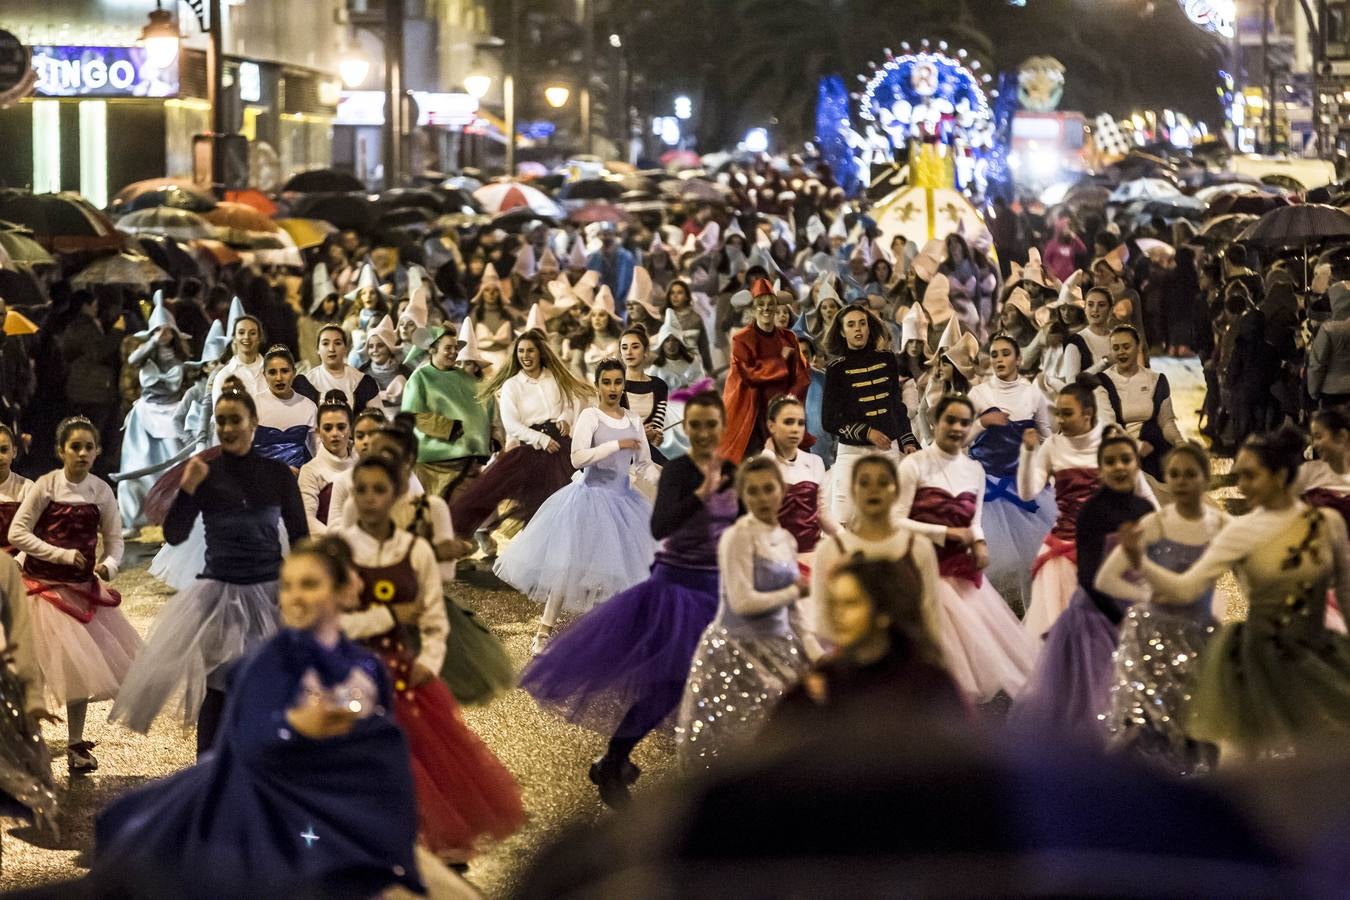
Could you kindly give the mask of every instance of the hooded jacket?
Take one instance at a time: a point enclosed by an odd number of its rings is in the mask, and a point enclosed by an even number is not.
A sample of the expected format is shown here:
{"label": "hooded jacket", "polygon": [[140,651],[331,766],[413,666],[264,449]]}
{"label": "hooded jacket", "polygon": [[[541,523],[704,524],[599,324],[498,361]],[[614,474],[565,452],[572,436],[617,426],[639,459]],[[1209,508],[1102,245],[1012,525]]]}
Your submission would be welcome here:
{"label": "hooded jacket", "polygon": [[1307,367],[1308,394],[1316,400],[1321,394],[1350,394],[1350,282],[1342,281],[1332,285],[1328,293],[1333,317],[1319,329],[1311,344]]}

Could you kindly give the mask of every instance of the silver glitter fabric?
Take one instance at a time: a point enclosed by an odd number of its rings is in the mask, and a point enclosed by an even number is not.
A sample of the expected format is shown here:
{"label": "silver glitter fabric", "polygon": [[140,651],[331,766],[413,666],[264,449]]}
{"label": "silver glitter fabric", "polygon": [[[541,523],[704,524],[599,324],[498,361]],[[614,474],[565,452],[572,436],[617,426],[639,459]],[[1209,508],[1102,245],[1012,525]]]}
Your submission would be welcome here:
{"label": "silver glitter fabric", "polygon": [[[1196,742],[1185,734],[1182,717],[1191,697],[1191,686],[1200,658],[1214,632],[1209,594],[1185,606],[1143,602],[1132,606],[1124,619],[1114,665],[1110,708],[1105,720],[1109,749],[1127,753],[1175,775],[1201,774],[1210,771],[1217,756],[1213,745]],[[1149,557],[1173,571],[1184,571],[1206,549],[1164,540],[1149,546]]]}
{"label": "silver glitter fabric", "polygon": [[706,768],[733,751],[737,745],[752,737],[784,693],[796,684],[808,663],[797,634],[767,637],[737,637],[716,621],[704,633],[693,658],[675,732],[681,763],[686,770]]}
{"label": "silver glitter fabric", "polygon": [[[37,726],[25,713],[25,695],[24,684],[11,669],[6,659],[0,657],[0,768],[0,793],[27,809],[39,825],[54,831],[57,802],[48,750]],[[0,802],[0,814],[6,814],[6,803]]]}

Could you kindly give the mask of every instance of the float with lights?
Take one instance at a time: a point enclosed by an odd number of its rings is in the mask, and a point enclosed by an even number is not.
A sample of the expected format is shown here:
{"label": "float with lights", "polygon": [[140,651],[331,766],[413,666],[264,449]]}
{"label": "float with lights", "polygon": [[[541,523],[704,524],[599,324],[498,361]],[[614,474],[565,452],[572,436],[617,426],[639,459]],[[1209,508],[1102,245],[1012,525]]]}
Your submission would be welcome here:
{"label": "float with lights", "polygon": [[[993,119],[986,90],[992,79],[963,48],[950,52],[946,41],[931,45],[926,39],[915,48],[903,42],[899,56],[886,49],[882,62],[869,64],[870,73],[857,76],[861,89],[850,96],[822,85],[818,141],[837,171],[849,173],[863,191],[905,166],[905,184],[874,203],[871,211],[886,247],[896,235],[919,244],[958,231],[973,240],[987,230],[981,216],[963,191],[983,195],[985,161],[993,144]],[[856,106],[857,126],[849,112],[849,105]]]}

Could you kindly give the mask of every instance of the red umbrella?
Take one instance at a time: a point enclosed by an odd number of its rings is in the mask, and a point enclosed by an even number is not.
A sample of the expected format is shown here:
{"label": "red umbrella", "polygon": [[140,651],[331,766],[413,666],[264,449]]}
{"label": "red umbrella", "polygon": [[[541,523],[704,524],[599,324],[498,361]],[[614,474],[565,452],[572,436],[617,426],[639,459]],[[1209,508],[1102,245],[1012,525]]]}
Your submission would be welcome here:
{"label": "red umbrella", "polygon": [[617,225],[626,223],[630,221],[630,216],[622,209],[609,203],[592,203],[573,211],[569,214],[568,219],[576,224],[586,224],[600,222],[609,222]]}
{"label": "red umbrella", "polygon": [[268,197],[260,191],[253,189],[248,189],[237,191],[226,191],[224,200],[251,207],[268,217],[274,216],[278,210],[278,206]]}
{"label": "red umbrella", "polygon": [[659,157],[659,161],[663,167],[674,169],[699,168],[703,165],[700,156],[696,153],[690,150],[673,149],[666,152]]}

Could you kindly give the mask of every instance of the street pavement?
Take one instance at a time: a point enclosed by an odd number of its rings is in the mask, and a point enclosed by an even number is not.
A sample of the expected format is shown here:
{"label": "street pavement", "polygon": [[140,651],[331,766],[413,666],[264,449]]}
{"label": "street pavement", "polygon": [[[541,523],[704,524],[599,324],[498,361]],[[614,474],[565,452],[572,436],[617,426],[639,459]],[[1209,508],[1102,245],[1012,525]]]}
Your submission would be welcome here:
{"label": "street pavement", "polygon": [[[484,847],[465,876],[489,897],[506,897],[536,851],[568,823],[591,821],[606,814],[585,774],[590,761],[604,751],[604,738],[543,713],[523,691],[516,690],[485,708],[465,708],[465,718],[519,780],[529,818],[520,832],[508,840]],[[146,737],[107,722],[108,702],[90,706],[86,738],[96,742],[100,768],[96,774],[68,780],[65,771],[65,725],[44,725],[62,789],[59,836],[43,835],[10,819],[3,830],[0,891],[78,877],[88,869],[94,814],[120,793],[172,773],[194,762],[194,736],[176,723],[160,720]],[[538,606],[483,572],[456,586],[461,598],[503,639],[518,669],[525,664]],[[124,596],[122,609],[143,635],[172,591],[145,572],[155,544],[135,542],[128,544],[126,566],[114,584]],[[1203,399],[1204,385],[1198,362],[1161,359],[1154,363],[1171,381],[1176,412],[1185,432],[1195,436],[1196,413]],[[668,733],[648,737],[633,756],[644,774],[634,790],[639,796],[674,771],[673,743]],[[1231,617],[1243,613],[1231,575],[1219,585],[1228,601]],[[1221,501],[1231,498],[1232,488],[1218,488],[1213,495]],[[1225,472],[1227,460],[1218,460],[1215,468]]]}

